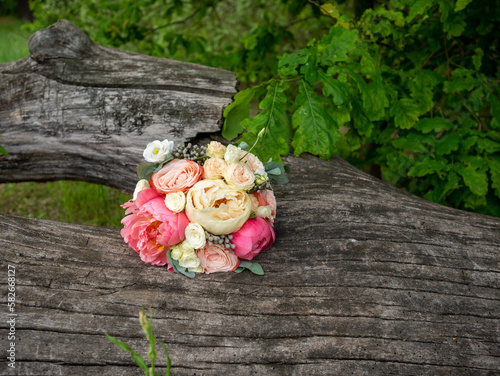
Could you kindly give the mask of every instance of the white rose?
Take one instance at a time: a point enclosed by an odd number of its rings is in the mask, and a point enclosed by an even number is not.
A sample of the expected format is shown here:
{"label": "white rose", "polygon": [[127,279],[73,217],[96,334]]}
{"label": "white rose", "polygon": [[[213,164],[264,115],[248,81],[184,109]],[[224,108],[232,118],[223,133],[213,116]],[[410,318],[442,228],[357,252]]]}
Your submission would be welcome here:
{"label": "white rose", "polygon": [[203,273],[204,271],[203,267],[201,265],[195,268],[188,268],[188,271],[198,273]]}
{"label": "white rose", "polygon": [[206,243],[206,239],[205,232],[203,228],[200,224],[196,223],[189,223],[185,230],[186,241],[195,249],[199,249],[204,247]]}
{"label": "white rose", "polygon": [[182,251],[179,247],[175,246],[174,246],[171,251],[171,253],[170,255],[173,260],[178,260],[183,257],[181,256],[183,255]]}
{"label": "white rose", "polygon": [[190,268],[196,268],[200,266],[200,259],[195,255],[185,255],[179,260],[179,264],[181,267]]}
{"label": "white rose", "polygon": [[240,148],[234,145],[231,144],[227,146],[226,151],[224,155],[224,159],[225,159],[227,163],[237,163],[240,159],[242,151]]}
{"label": "white rose", "polygon": [[203,179],[219,179],[223,177],[224,172],[227,168],[227,164],[224,159],[216,158],[211,158],[206,160],[203,166],[204,170]]}
{"label": "white rose", "polygon": [[137,198],[139,192],[145,189],[149,189],[150,187],[150,186],[147,180],[143,179],[141,181],[140,179],[136,185],[135,190],[133,196],[133,200],[134,202]]}
{"label": "white rose", "polygon": [[190,221],[199,224],[209,232],[215,235],[229,234],[239,230],[250,216],[252,206],[249,195],[246,192],[229,187],[221,178],[216,180],[203,180],[195,184],[188,192],[185,212]]}
{"label": "white rose", "polygon": [[180,260],[182,257],[195,255],[195,251],[193,247],[185,240],[182,242],[177,244],[172,247],[171,255],[172,259],[176,260]]}
{"label": "white rose", "polygon": [[256,213],[256,217],[265,218],[271,218],[272,214],[272,212],[270,206],[259,206],[257,209]]}
{"label": "white rose", "polygon": [[224,179],[228,185],[241,190],[248,191],[252,189],[254,185],[255,176],[248,166],[238,163],[232,163],[227,168],[224,173]]}
{"label": "white rose", "polygon": [[173,150],[173,141],[164,140],[164,141],[155,140],[147,145],[146,149],[144,150],[143,155],[146,161],[153,163],[157,163],[161,162],[165,160],[168,154],[170,154]]}
{"label": "white rose", "polygon": [[226,151],[226,147],[220,143],[216,141],[211,141],[208,145],[207,147],[206,154],[207,155],[212,158],[224,158],[224,155]]}
{"label": "white rose", "polygon": [[167,194],[165,198],[165,204],[168,209],[175,213],[179,213],[183,211],[185,207],[186,203],[186,199],[185,194],[181,191],[177,191],[179,192],[175,192]]}

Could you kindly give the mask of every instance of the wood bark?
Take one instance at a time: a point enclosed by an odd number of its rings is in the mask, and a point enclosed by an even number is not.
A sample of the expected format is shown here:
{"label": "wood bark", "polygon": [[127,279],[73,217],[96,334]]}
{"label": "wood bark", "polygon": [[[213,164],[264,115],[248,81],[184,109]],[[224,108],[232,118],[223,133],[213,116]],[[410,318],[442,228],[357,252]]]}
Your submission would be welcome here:
{"label": "wood bark", "polygon": [[[124,190],[132,190],[135,183],[128,178],[139,161],[146,142],[167,139],[178,142],[191,139],[202,133],[216,132],[221,128],[222,109],[229,104],[236,91],[236,80],[233,72],[198,65],[151,57],[109,48],[93,43],[82,31],[68,21],[62,20],[48,28],[35,33],[29,41],[30,56],[20,61],[0,65],[0,143],[10,153],[11,157],[0,159],[0,182],[35,180],[41,181],[66,179],[83,180],[105,184]],[[124,177],[119,181],[107,179],[110,171]]]}
{"label": "wood bark", "polygon": [[[152,308],[155,334],[159,342],[165,343],[173,362],[172,375],[492,375],[500,373],[500,220],[444,207],[410,195],[360,171],[337,157],[328,162],[307,156],[284,159],[291,168],[289,185],[275,187],[279,213],[275,225],[276,241],[271,249],[255,258],[264,267],[265,275],[222,273],[199,275],[192,279],[141,262],[137,254],[124,243],[118,230],[4,215],[0,215],[1,270],[5,273],[0,283],[2,296],[7,296],[7,265],[16,266],[16,369],[11,371],[2,357],[1,374],[32,375],[141,375],[128,354],[105,339],[104,331],[129,344],[145,357],[149,350],[138,321],[138,313],[142,306]],[[106,172],[106,184],[122,186],[124,177],[106,166],[114,138],[104,138],[101,146],[104,156],[88,161],[89,166]],[[8,328],[5,303],[0,326],[0,351],[6,354]],[[157,133],[144,133],[127,142],[136,143],[137,151]],[[53,177],[66,174],[65,162],[53,165]],[[159,354],[158,364],[161,372],[166,364],[165,358]],[[135,179],[131,169],[124,172],[126,179]],[[89,179],[89,173],[79,169],[82,179]],[[0,162],[18,157],[15,153]]]}

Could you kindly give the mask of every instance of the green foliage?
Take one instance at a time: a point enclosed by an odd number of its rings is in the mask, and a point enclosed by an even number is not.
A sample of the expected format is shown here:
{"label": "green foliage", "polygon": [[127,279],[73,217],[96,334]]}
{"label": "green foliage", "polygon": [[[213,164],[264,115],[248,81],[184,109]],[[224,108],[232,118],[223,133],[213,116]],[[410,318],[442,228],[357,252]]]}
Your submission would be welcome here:
{"label": "green foliage", "polygon": [[[145,371],[145,376],[160,376],[155,371],[155,361],[157,357],[155,347],[156,339],[153,334],[152,317],[152,312],[151,308],[149,321],[144,312],[144,307],[139,314],[139,320],[146,337],[149,343],[149,351],[148,356],[151,366],[147,366],[145,361],[140,354],[133,351],[130,346],[123,342],[118,340],[106,333],[105,334],[108,339],[120,348],[130,353],[133,360],[134,360],[138,367]],[[171,376],[171,360],[168,354],[164,343],[161,344],[167,359],[167,367],[164,376]]]}
{"label": "green foliage", "polygon": [[[328,20],[317,19],[320,11],[306,2],[254,0],[202,0],[198,1],[178,0],[146,0],[142,1],[122,0],[118,1],[100,0],[31,0],[30,4],[35,17],[35,23],[26,26],[30,32],[46,27],[63,18],[73,22],[90,36],[92,40],[100,44],[155,56],[187,61],[223,68],[236,72],[240,81],[253,83],[271,78],[277,66],[276,57],[286,51],[290,51],[314,36],[318,30],[324,30]],[[303,24],[309,25],[304,29]]]}
{"label": "green foliage", "polygon": [[361,168],[371,165],[379,166],[384,179],[413,193],[434,201],[459,208],[500,216],[499,154],[500,150],[499,39],[496,35],[500,22],[500,0],[486,2],[466,0],[390,0],[372,8],[366,7],[370,2],[339,1],[340,5],[286,0],[226,1],[148,0],[144,2],[93,0],[32,0],[36,20],[30,30],[45,27],[62,17],[73,21],[98,43],[157,56],[185,60],[235,71],[244,88],[225,111],[224,137],[231,140],[241,135],[240,141],[252,146],[261,130],[265,132],[254,152],[264,161],[279,161],[292,150],[295,154],[310,153],[328,160],[336,153]]}
{"label": "green foliage", "polygon": [[[268,93],[261,103],[262,112],[240,124],[249,132],[241,134],[244,141],[264,127],[271,133],[288,124],[285,114],[292,120],[291,134],[281,135],[280,142],[268,143],[260,157],[278,159],[289,152],[281,141],[291,139],[295,154],[310,153],[328,160],[336,153],[361,167],[373,164],[379,165],[384,179],[411,192],[437,202],[464,209],[495,215],[500,213],[498,161],[500,157],[499,39],[494,36],[500,22],[500,1],[485,3],[467,0],[424,0],[416,1],[394,0],[374,9],[367,9],[355,21],[330,3],[321,7],[332,19],[331,30],[320,39],[309,42],[306,48],[282,56],[279,60],[276,79],[269,82]],[[281,119],[273,122],[265,105],[269,102],[269,91],[281,87],[279,101]],[[259,97],[251,88],[244,93],[248,97]],[[229,108],[226,115],[232,116]]]}

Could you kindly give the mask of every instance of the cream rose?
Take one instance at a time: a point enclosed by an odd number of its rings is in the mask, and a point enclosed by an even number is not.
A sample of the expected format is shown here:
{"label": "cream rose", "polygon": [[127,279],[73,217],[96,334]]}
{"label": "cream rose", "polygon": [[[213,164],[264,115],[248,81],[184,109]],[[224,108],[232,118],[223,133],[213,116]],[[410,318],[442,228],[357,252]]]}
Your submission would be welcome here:
{"label": "cream rose", "polygon": [[134,202],[137,198],[139,192],[145,189],[149,189],[150,187],[150,186],[147,180],[143,179],[140,179],[136,185],[135,190],[133,196],[133,200]]}
{"label": "cream rose", "polygon": [[209,157],[214,158],[224,158],[225,153],[226,151],[226,147],[219,142],[215,141],[211,141],[207,147],[206,153]]}
{"label": "cream rose", "polygon": [[160,142],[159,140],[155,140],[147,145],[147,146],[143,153],[144,158],[148,162],[154,163],[158,163],[164,161],[169,153],[173,152],[173,145],[174,145],[173,141],[164,140]]}
{"label": "cream rose", "polygon": [[250,216],[252,205],[248,194],[240,190],[234,189],[225,184],[223,180],[202,180],[197,183],[188,191],[185,212],[190,221],[199,224],[209,232],[215,235],[229,234],[238,230]]}
{"label": "cream rose", "polygon": [[242,151],[240,148],[234,145],[230,144],[226,149],[226,151],[224,155],[224,158],[227,163],[237,163],[240,159]]}
{"label": "cream rose", "polygon": [[224,178],[229,186],[231,186],[241,190],[248,191],[254,187],[255,176],[248,166],[238,163],[232,163],[227,168],[224,173]]}
{"label": "cream rose", "polygon": [[170,193],[166,195],[165,200],[165,204],[168,209],[175,213],[179,213],[183,211],[185,207],[186,202],[186,198],[184,193],[181,191],[177,191],[179,192]]}
{"label": "cream rose", "polygon": [[206,160],[203,166],[204,170],[203,179],[209,179],[213,180],[222,178],[224,173],[228,166],[224,159],[218,158],[211,158]]}
{"label": "cream rose", "polygon": [[185,231],[186,241],[195,249],[203,248],[206,244],[206,240],[205,231],[201,225],[197,223],[189,223]]}

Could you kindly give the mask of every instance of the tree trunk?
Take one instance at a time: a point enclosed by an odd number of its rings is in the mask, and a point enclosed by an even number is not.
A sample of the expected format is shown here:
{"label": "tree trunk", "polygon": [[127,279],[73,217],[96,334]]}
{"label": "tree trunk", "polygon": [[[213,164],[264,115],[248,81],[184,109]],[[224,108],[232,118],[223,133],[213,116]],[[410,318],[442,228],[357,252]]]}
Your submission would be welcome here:
{"label": "tree trunk", "polygon": [[[266,275],[223,273],[197,276],[193,279],[142,263],[138,255],[123,242],[119,230],[0,215],[0,245],[4,275],[1,294],[7,296],[7,266],[15,266],[16,276],[15,371],[2,358],[2,374],[33,375],[141,375],[128,354],[114,345],[104,336],[104,331],[128,344],[146,358],[148,347],[138,321],[140,307],[151,307],[157,344],[164,342],[173,362],[173,375],[489,375],[500,373],[500,219],[447,208],[410,195],[364,173],[336,157],[330,163],[308,156],[284,159],[291,168],[289,184],[275,188],[278,206],[274,247],[256,257]],[[153,120],[141,133],[122,127],[106,136],[96,132],[104,115],[81,117],[86,126],[68,133],[63,123],[46,121],[37,126],[33,120],[35,109],[24,122],[22,116],[5,114],[26,113],[24,103],[33,103],[29,96],[1,109],[2,139],[11,155],[0,159],[3,179],[22,180],[34,174],[37,180],[67,177],[69,165],[76,164],[75,178],[97,180],[129,191],[135,183],[132,166],[140,159],[143,146],[152,139],[177,135],[176,141],[185,141],[200,132],[215,132],[215,123],[202,128],[200,119],[175,129],[168,122],[162,127]],[[57,90],[42,91],[55,100],[58,90],[77,93],[90,101],[76,78],[71,84],[57,81]],[[0,326],[2,354],[8,351],[9,317],[4,313]],[[38,155],[41,161],[52,161],[50,170],[30,171],[29,158]],[[154,103],[163,103],[170,94],[170,86],[149,92]],[[164,111],[140,106],[145,116],[162,117]],[[136,89],[121,87],[122,98],[134,98]],[[157,363],[162,371],[167,363],[159,346]],[[53,61],[54,71],[64,72],[64,61]],[[8,87],[17,92],[15,86],[25,81],[11,80]],[[228,103],[230,83],[225,96],[218,97],[221,102]],[[65,143],[69,138],[76,145],[73,153]],[[34,64],[32,56],[23,63],[27,68]],[[150,58],[129,55],[138,62]],[[43,133],[46,127],[62,133]],[[87,170],[84,166],[91,166],[102,175]],[[25,73],[28,78],[35,79],[36,73]],[[113,90],[100,86],[105,95]],[[97,77],[84,81],[97,83]],[[201,98],[199,106],[208,106]]]}

